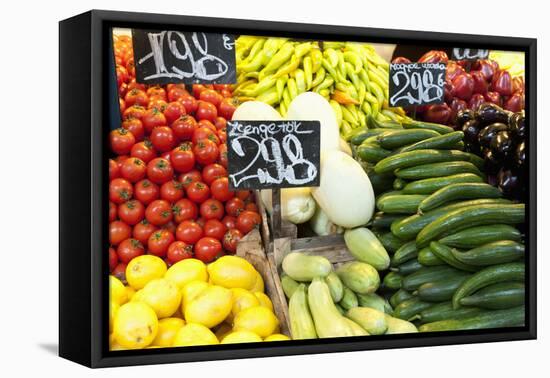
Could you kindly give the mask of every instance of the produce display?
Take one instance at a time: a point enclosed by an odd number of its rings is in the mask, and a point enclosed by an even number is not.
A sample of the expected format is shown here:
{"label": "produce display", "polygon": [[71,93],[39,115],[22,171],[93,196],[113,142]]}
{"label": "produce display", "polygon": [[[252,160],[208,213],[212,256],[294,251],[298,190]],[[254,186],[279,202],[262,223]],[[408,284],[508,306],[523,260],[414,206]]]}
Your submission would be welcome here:
{"label": "produce display", "polygon": [[[122,128],[110,131],[109,194],[110,344],[112,350],[446,331],[522,326],[525,321],[525,217],[527,177],[526,159],[529,129],[524,108],[526,84],[515,60],[514,76],[493,59],[454,62],[442,51],[430,50],[418,61],[446,63],[445,102],[405,109],[389,107],[389,64],[367,43],[303,40],[243,35],[235,38],[236,84],[189,84],[143,85],[136,81],[131,37],[114,35],[114,47]],[[320,186],[280,189],[280,209],[273,206],[272,190],[229,190],[226,124],[232,121],[320,121]],[[319,245],[282,251],[271,223],[274,211],[279,211],[284,224],[300,238],[313,238]],[[270,271],[259,273],[254,262],[236,254],[239,245],[258,228],[265,239],[258,246]],[[396,57],[393,62],[410,62],[407,57]]]}

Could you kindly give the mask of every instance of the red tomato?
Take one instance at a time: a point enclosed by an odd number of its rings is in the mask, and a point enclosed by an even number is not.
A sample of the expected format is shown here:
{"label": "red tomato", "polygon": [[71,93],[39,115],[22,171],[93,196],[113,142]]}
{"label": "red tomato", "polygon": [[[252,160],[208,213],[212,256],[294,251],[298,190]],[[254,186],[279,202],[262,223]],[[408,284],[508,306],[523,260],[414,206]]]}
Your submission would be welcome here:
{"label": "red tomato", "polygon": [[225,234],[223,238],[223,245],[224,249],[233,253],[237,252],[236,251],[238,242],[242,239],[243,235],[241,231],[237,229],[233,228],[234,229],[229,229]]}
{"label": "red tomato", "polygon": [[125,129],[132,133],[132,134],[137,142],[142,141],[144,137],[144,128],[142,123],[139,119],[135,118],[128,118],[122,122],[121,126]]}
{"label": "red tomato", "polygon": [[118,218],[129,225],[135,225],[140,222],[144,218],[145,208],[142,203],[136,200],[130,200],[118,206]]}
{"label": "red tomato", "polygon": [[201,226],[201,228],[205,228],[204,227],[206,220],[202,217],[200,217],[196,219],[195,222]]}
{"label": "red tomato", "polygon": [[189,94],[185,88],[179,87],[171,87],[168,91],[168,101],[172,102],[180,100],[183,96],[188,96]]}
{"label": "red tomato", "polygon": [[161,226],[167,223],[172,220],[172,210],[169,202],[165,200],[155,200],[149,204],[145,210],[145,216],[148,221],[154,225]]}
{"label": "red tomato", "polygon": [[210,195],[210,190],[208,186],[204,183],[199,181],[197,181],[190,184],[186,189],[186,193],[188,198],[192,201],[196,203],[202,203],[208,199]]}
{"label": "red tomato", "polygon": [[132,57],[128,59],[127,58],[126,68],[130,77],[135,77],[135,65],[134,58]]}
{"label": "red tomato", "polygon": [[195,163],[195,158],[190,144],[184,143],[172,150],[170,154],[170,161],[172,165],[176,172],[183,173],[189,172],[194,167]]}
{"label": "red tomato", "polygon": [[221,220],[224,215],[224,208],[223,204],[219,201],[213,198],[209,198],[203,202],[200,206],[200,213],[202,217],[206,220],[213,219]]}
{"label": "red tomato", "polygon": [[124,97],[125,103],[129,106],[131,106],[135,104],[146,107],[149,101],[149,98],[147,94],[143,91],[139,89],[133,89],[129,91],[128,91]]}
{"label": "red tomato", "polygon": [[148,109],[154,109],[158,111],[163,113],[166,108],[168,104],[163,97],[151,97],[149,100]]}
{"label": "red tomato", "polygon": [[227,176],[227,171],[224,167],[219,164],[213,163],[215,164],[210,164],[205,166],[202,171],[202,178],[205,183],[209,185],[211,185],[216,179]]}
{"label": "red tomato", "polygon": [[194,114],[196,111],[198,107],[198,102],[195,97],[189,95],[185,95],[180,98],[179,101],[184,107],[186,111],[187,114]]}
{"label": "red tomato", "polygon": [[196,243],[203,235],[203,230],[200,225],[195,222],[190,220],[187,220],[180,223],[177,227],[176,232],[176,236],[177,240],[179,240],[191,245]]}
{"label": "red tomato", "polygon": [[219,140],[216,134],[216,131],[208,127],[197,127],[193,134],[192,141],[195,145],[200,141],[207,139],[208,139],[217,144]]}
{"label": "red tomato", "polygon": [[210,188],[212,195],[212,197],[222,202],[225,202],[234,197],[234,192],[229,190],[229,181],[227,177],[220,177],[215,180],[211,183]]}
{"label": "red tomato", "polygon": [[221,221],[225,226],[228,229],[236,228],[236,217],[234,217],[230,215],[226,215]]}
{"label": "red tomato", "polygon": [[204,165],[212,164],[218,160],[219,154],[219,150],[217,144],[210,140],[206,139],[200,141],[194,146],[193,150],[194,156],[195,154],[195,159],[199,164]]}
{"label": "red tomato", "polygon": [[124,240],[130,238],[131,234],[131,227],[125,223],[121,221],[114,221],[109,224],[109,241],[111,245],[115,246]]}
{"label": "red tomato", "polygon": [[251,211],[246,210],[241,212],[237,218],[237,228],[245,235],[257,226],[261,224],[261,218],[259,214]]}
{"label": "red tomato", "polygon": [[136,183],[134,189],[134,194],[136,199],[137,199],[145,205],[149,204],[153,201],[159,198],[160,190],[158,186],[149,180],[145,179]]}
{"label": "red tomato", "polygon": [[191,140],[195,131],[197,128],[197,123],[195,119],[190,115],[183,115],[172,123],[171,127],[175,135],[178,140],[183,141]]}
{"label": "red tomato", "polygon": [[199,84],[194,84],[192,87],[193,96],[198,99],[200,98],[200,96],[201,92],[207,89],[208,89],[205,85]]}
{"label": "red tomato", "polygon": [[231,90],[228,90],[224,89],[220,91],[220,94],[225,98],[231,98],[233,95]]}
{"label": "red tomato", "polygon": [[116,178],[111,181],[109,185],[109,199],[116,204],[121,204],[127,201],[132,198],[133,192],[133,188],[130,182],[125,179],[121,178]]}
{"label": "red tomato", "polygon": [[213,88],[218,91],[227,90],[231,90],[231,85],[229,84],[213,84]]}
{"label": "red tomato", "polygon": [[153,128],[150,135],[150,139],[155,149],[161,152],[165,152],[173,149],[176,143],[176,138],[171,128],[167,126],[158,126]]}
{"label": "red tomato", "polygon": [[195,244],[194,249],[195,257],[206,263],[210,263],[217,257],[221,255],[222,251],[222,246],[219,240],[211,237],[203,237]]}
{"label": "red tomato", "polygon": [[225,210],[227,214],[232,216],[234,217],[238,217],[240,213],[244,211],[245,209],[245,205],[244,201],[237,197],[234,197],[230,199],[225,203]]}
{"label": "red tomato", "polygon": [[147,89],[147,95],[150,97],[159,97],[165,99],[166,99],[166,92],[164,88],[156,85],[157,86],[152,86]]}
{"label": "red tomato", "polygon": [[249,202],[251,203],[247,203],[245,207],[245,210],[254,212],[258,213],[259,211],[258,206],[253,202]]}
{"label": "red tomato", "polygon": [[130,154],[131,157],[135,157],[140,159],[146,164],[154,158],[156,157],[156,152],[153,147],[152,144],[149,140],[144,140],[146,141],[139,142],[133,145]]}
{"label": "red tomato", "polygon": [[197,170],[195,169],[180,175],[178,179],[183,185],[186,190],[192,183],[197,182],[202,180],[202,178],[201,173]]}
{"label": "red tomato", "polygon": [[165,108],[163,113],[169,125],[170,125],[176,120],[186,113],[185,107],[179,102],[174,101],[167,104]]}
{"label": "red tomato", "polygon": [[123,284],[127,284],[125,273],[127,265],[128,264],[123,263],[119,263],[112,272],[112,275],[119,279]]}
{"label": "red tomato", "polygon": [[112,248],[110,246],[109,251],[109,267],[111,272],[113,271],[118,263],[118,257],[116,251]]}
{"label": "red tomato", "polygon": [[120,169],[118,165],[113,159],[109,159],[109,180],[112,180],[120,177]]}
{"label": "red tomato", "polygon": [[132,133],[127,130],[123,128],[119,128],[110,132],[110,146],[112,151],[117,154],[120,155],[128,154],[131,150],[132,147],[136,142],[135,138]]}
{"label": "red tomato", "polygon": [[153,129],[158,126],[165,126],[167,123],[166,119],[163,113],[159,109],[155,108],[150,108],[152,109],[147,109],[141,118],[146,134],[150,134]]}
{"label": "red tomato", "polygon": [[201,91],[199,98],[201,101],[205,101],[210,103],[214,105],[216,107],[218,107],[223,99],[223,98],[224,97],[214,90],[208,89]]}
{"label": "red tomato", "polygon": [[207,236],[215,238],[221,241],[223,238],[227,230],[226,226],[223,223],[216,219],[210,219],[205,222],[204,229],[204,235]]}
{"label": "red tomato", "polygon": [[219,139],[221,144],[226,144],[227,140],[227,136],[226,129],[219,129],[217,133],[218,139]]}
{"label": "red tomato", "polygon": [[218,113],[219,115],[227,120],[231,120],[234,112],[239,105],[239,100],[236,98],[224,98],[221,102],[218,107]]}
{"label": "red tomato", "polygon": [[160,194],[161,198],[171,203],[174,203],[184,197],[184,190],[183,186],[180,182],[175,180],[165,182],[160,189]]}
{"label": "red tomato", "polygon": [[226,128],[227,124],[227,122],[225,118],[219,116],[215,118],[214,124],[217,130],[221,130]]}
{"label": "red tomato", "polygon": [[138,256],[143,255],[145,252],[143,245],[139,241],[135,239],[128,238],[124,240],[118,245],[117,250],[117,254],[120,261],[127,264],[134,258]]}
{"label": "red tomato", "polygon": [[147,90],[146,85],[139,83],[138,84],[135,78],[132,78],[128,83],[128,90],[136,89]]}
{"label": "red tomato", "polygon": [[186,220],[191,220],[195,219],[198,215],[198,208],[196,204],[185,197],[184,199],[181,199],[175,203],[172,209],[173,211],[173,218],[176,223],[180,223]]}
{"label": "red tomato", "polygon": [[219,159],[218,163],[224,167],[227,168],[228,164],[227,145],[224,143],[219,146]]}
{"label": "red tomato", "polygon": [[249,199],[251,192],[248,190],[238,190],[236,194],[237,197],[244,201],[248,201],[246,200]]}
{"label": "red tomato", "polygon": [[189,245],[182,241],[175,241],[168,247],[167,254],[167,259],[173,264],[184,259],[191,258],[193,257],[193,246]]}
{"label": "red tomato", "polygon": [[205,119],[198,121],[198,127],[205,127],[215,132],[216,130],[217,132],[216,126],[210,121]]}
{"label": "red tomato", "polygon": [[117,217],[117,206],[111,201],[109,201],[109,222],[110,222],[114,221]]}
{"label": "red tomato", "polygon": [[123,162],[129,158],[129,156],[127,155],[119,155],[114,159],[118,166],[119,172],[121,168]]}
{"label": "red tomato", "polygon": [[133,157],[134,158],[129,158],[124,161],[121,166],[120,172],[122,177],[133,183],[134,183],[144,178],[146,174],[146,165],[141,159]]}
{"label": "red tomato", "polygon": [[171,151],[166,151],[159,155],[159,157],[160,157],[171,163],[170,156]]}
{"label": "red tomato", "polygon": [[173,234],[175,234],[176,230],[176,224],[172,221],[169,222],[161,226],[160,228],[163,229],[167,230]]}
{"label": "red tomato", "polygon": [[154,225],[149,222],[145,219],[134,226],[132,234],[133,238],[139,241],[143,244],[147,244],[148,240],[152,233],[159,229]]}
{"label": "red tomato", "polygon": [[179,88],[185,90],[186,90],[186,88],[185,84],[181,83],[170,83],[166,85],[166,90],[171,90],[173,88]]}
{"label": "red tomato", "polygon": [[[120,113],[123,114],[126,109],[126,105],[123,99],[121,98],[119,98],[119,103]],[[121,94],[124,92],[120,91]]]}
{"label": "red tomato", "polygon": [[125,119],[136,118],[141,120],[144,115],[147,111],[145,107],[137,105],[133,105],[126,108],[123,113],[123,119]]}
{"label": "red tomato", "polygon": [[161,184],[170,180],[173,176],[174,172],[170,162],[165,159],[161,158],[156,158],[152,160],[147,164],[147,175],[150,180],[157,184]]}
{"label": "red tomato", "polygon": [[163,229],[156,231],[149,237],[147,246],[150,253],[160,257],[165,257],[169,246],[173,243],[175,239],[173,234],[167,230]]}
{"label": "red tomato", "polygon": [[216,117],[218,116],[216,106],[211,103],[203,101],[199,101],[198,106],[196,112],[196,118],[199,120],[206,119],[212,122],[214,122]]}

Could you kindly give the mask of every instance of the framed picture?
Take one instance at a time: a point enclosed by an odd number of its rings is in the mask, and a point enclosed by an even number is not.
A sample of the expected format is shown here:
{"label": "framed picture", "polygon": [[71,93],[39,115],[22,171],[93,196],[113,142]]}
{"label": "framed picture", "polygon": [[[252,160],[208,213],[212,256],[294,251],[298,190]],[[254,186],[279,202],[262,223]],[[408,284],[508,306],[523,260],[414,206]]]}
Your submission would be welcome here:
{"label": "framed picture", "polygon": [[90,367],[101,367],[532,339],[536,337],[536,39],[103,11],[94,10],[60,22],[60,356]]}

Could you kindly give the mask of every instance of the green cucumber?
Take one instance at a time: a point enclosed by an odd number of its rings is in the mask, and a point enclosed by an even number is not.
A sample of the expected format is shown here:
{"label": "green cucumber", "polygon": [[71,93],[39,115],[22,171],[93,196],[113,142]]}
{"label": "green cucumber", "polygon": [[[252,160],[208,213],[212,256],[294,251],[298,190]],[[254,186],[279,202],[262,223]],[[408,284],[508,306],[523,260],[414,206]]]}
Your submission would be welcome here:
{"label": "green cucumber", "polygon": [[424,267],[418,271],[407,276],[403,279],[402,283],[402,287],[406,290],[413,291],[419,288],[423,284],[429,282],[439,281],[448,278],[452,276],[463,275],[464,273],[450,266],[444,265],[445,266]]}
{"label": "green cucumber", "polygon": [[489,311],[487,312],[460,319],[443,320],[424,324],[419,327],[419,332],[432,332],[443,331],[464,330],[507,327],[521,326],[525,323],[525,306],[519,306],[510,309]]}
{"label": "green cucumber", "polygon": [[468,228],[440,239],[439,242],[451,247],[462,248],[474,248],[489,243],[501,240],[506,240],[521,241],[521,233],[516,228],[509,225],[501,224],[496,224],[494,225],[486,225]]}
{"label": "green cucumber", "polygon": [[418,314],[422,311],[428,308],[433,306],[433,303],[423,301],[415,297],[415,298],[408,299],[402,302],[398,305],[395,308],[392,315],[393,316],[400,319],[410,321]]}
{"label": "green cucumber", "polygon": [[402,188],[404,194],[431,194],[451,184],[468,183],[482,183],[483,179],[479,176],[471,173],[463,173],[444,177],[431,178],[410,182]]}
{"label": "green cucumber", "polygon": [[357,149],[357,155],[364,161],[371,163],[376,163],[391,155],[392,151],[383,148],[373,143],[367,143],[369,144],[362,143]]}
{"label": "green cucumber", "polygon": [[376,139],[383,148],[392,150],[397,148],[421,141],[427,139],[440,136],[438,132],[432,130],[416,129],[411,129],[407,130],[403,130],[379,134]]}
{"label": "green cucumber", "polygon": [[459,304],[462,306],[473,306],[488,309],[504,309],[518,306],[524,304],[525,296],[525,286],[523,283],[515,282],[503,282],[485,287],[472,295],[461,299]]}
{"label": "green cucumber", "polygon": [[449,212],[449,211],[469,206],[478,206],[487,204],[510,203],[510,201],[505,199],[480,199],[478,200],[464,201],[442,207],[423,214],[416,214],[392,223],[391,228],[392,233],[397,237],[403,240],[410,240],[416,237],[420,231],[429,224]]}
{"label": "green cucumber", "polygon": [[402,302],[406,300],[414,297],[411,293],[403,289],[400,289],[392,295],[389,300],[390,305],[395,308],[398,305]]}
{"label": "green cucumber", "polygon": [[344,287],[342,299],[338,302],[341,307],[346,310],[348,310],[354,307],[358,307],[358,300],[356,294],[350,289],[346,287]]}
{"label": "green cucumber", "polygon": [[390,174],[378,174],[373,170],[369,170],[367,174],[372,185],[373,189],[376,194],[384,192],[393,188],[394,175]]}
{"label": "green cucumber", "polygon": [[428,150],[423,150],[404,152],[389,156],[377,163],[374,168],[377,173],[385,173],[392,172],[397,169],[410,167],[424,164],[441,162],[456,161],[468,161],[474,164],[479,168],[483,167],[483,159],[473,154],[461,151],[453,150],[444,150],[426,149]]}
{"label": "green cucumber", "polygon": [[484,175],[477,166],[467,161],[448,161],[450,162],[445,162],[426,164],[405,168],[395,170],[395,175],[399,178],[407,180],[416,180],[439,177],[464,173],[471,173],[483,177]]}
{"label": "green cucumber", "polygon": [[455,131],[443,135],[439,135],[426,139],[422,140],[410,145],[403,147],[399,152],[405,152],[426,149],[451,149],[457,145],[457,143],[461,142],[464,136],[463,131]]}
{"label": "green cucumber", "polygon": [[452,303],[450,301],[446,302],[442,302],[420,312],[417,318],[422,323],[430,323],[443,320],[457,319],[461,319],[465,317],[469,317],[475,315],[486,312],[485,310],[479,308],[473,307],[464,307],[457,309],[453,309]]}
{"label": "green cucumber", "polygon": [[387,273],[383,280],[383,284],[386,288],[396,290],[400,289],[402,285],[403,277],[399,274],[395,272],[391,271]]}
{"label": "green cucumber", "polygon": [[452,201],[469,199],[492,198],[498,198],[502,197],[502,193],[498,188],[486,183],[457,183],[448,185],[434,192],[421,202],[418,207],[419,212],[424,212],[432,210],[445,204]]}
{"label": "green cucumber", "polygon": [[502,240],[490,243],[464,252],[461,252],[455,249],[452,249],[452,254],[455,259],[465,264],[476,266],[484,266],[512,262],[520,259],[524,257],[525,251],[524,245],[512,240]]}
{"label": "green cucumber", "polygon": [[394,254],[391,259],[391,266],[394,267],[398,266],[408,261],[417,257],[418,253],[416,246],[416,242],[413,240],[402,245]]}
{"label": "green cucumber", "polygon": [[393,253],[399,249],[404,243],[401,239],[397,238],[392,232],[388,232],[379,236],[379,240],[387,251]]}
{"label": "green cucumber", "polygon": [[446,134],[450,133],[454,131],[454,129],[448,126],[443,125],[434,123],[418,121],[414,120],[410,120],[402,123],[402,127],[405,129],[423,129],[436,131],[440,134]]}
{"label": "green cucumber", "polygon": [[431,302],[439,302],[452,300],[451,299],[454,293],[466,279],[468,279],[471,275],[466,273],[463,275],[459,275],[441,280],[422,284],[414,294],[424,301]]}
{"label": "green cucumber", "polygon": [[411,274],[423,268],[423,265],[419,263],[417,259],[412,259],[394,268],[391,268],[392,271],[395,271],[404,276],[407,275]]}
{"label": "green cucumber", "polygon": [[396,178],[393,182],[393,189],[396,190],[401,190],[407,185],[407,181],[404,180],[399,178]]}
{"label": "green cucumber", "polygon": [[457,259],[453,253],[452,249],[436,241],[432,241],[429,246],[431,251],[438,257],[449,265],[461,270],[469,272],[474,272],[479,270],[479,268],[467,264]]}
{"label": "green cucumber", "polygon": [[427,195],[405,194],[397,194],[395,195],[388,195],[378,199],[376,202],[376,205],[379,210],[386,213],[399,214],[413,214],[417,212],[418,206],[421,202],[427,198]]}
{"label": "green cucumber", "polygon": [[[434,220],[423,228],[416,237],[417,247],[422,248],[427,245],[433,240],[461,230],[467,228],[482,225],[501,223],[510,224],[516,224],[523,223],[525,218],[525,204],[486,204],[469,206],[452,210]],[[392,224],[392,232],[396,233],[393,229],[394,224]]]}
{"label": "green cucumber", "polygon": [[525,263],[508,263],[488,267],[478,272],[464,282],[457,290],[453,296],[452,301],[455,309],[460,307],[460,300],[485,287],[494,284],[502,282],[515,281],[524,282],[525,278]]}
{"label": "green cucumber", "polygon": [[394,221],[398,221],[403,219],[407,217],[405,215],[393,214],[389,214],[381,212],[377,212],[373,217],[370,224],[372,228],[389,228]]}
{"label": "green cucumber", "polygon": [[421,249],[418,253],[417,259],[422,265],[427,266],[433,266],[446,265],[446,263],[434,254],[428,246]]}

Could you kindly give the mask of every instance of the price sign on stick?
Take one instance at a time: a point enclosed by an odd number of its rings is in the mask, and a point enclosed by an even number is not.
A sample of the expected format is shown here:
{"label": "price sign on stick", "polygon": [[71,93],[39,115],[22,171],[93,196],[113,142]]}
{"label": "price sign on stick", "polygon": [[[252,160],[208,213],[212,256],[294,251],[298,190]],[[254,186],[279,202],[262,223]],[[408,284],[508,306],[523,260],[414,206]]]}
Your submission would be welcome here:
{"label": "price sign on stick", "polygon": [[229,34],[205,33],[199,32],[165,31],[142,30],[132,29],[132,38],[137,82],[147,84],[186,83],[184,84],[211,83],[228,84],[236,82],[236,69],[234,45],[234,36]]}
{"label": "price sign on stick", "polygon": [[487,59],[489,55],[489,50],[485,49],[480,49],[458,48],[453,48],[452,55],[453,60],[469,60],[474,61],[480,59]]}
{"label": "price sign on stick", "polygon": [[228,170],[230,190],[244,189],[259,189],[319,186],[320,180],[320,121],[270,121],[265,121],[231,121],[227,123]]}
{"label": "price sign on stick", "polygon": [[442,63],[390,63],[389,82],[389,103],[391,107],[402,106],[415,106],[433,104],[440,104],[444,102],[444,90],[446,65]]}

